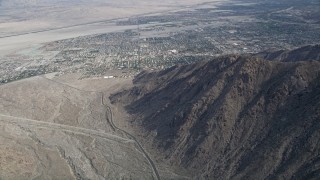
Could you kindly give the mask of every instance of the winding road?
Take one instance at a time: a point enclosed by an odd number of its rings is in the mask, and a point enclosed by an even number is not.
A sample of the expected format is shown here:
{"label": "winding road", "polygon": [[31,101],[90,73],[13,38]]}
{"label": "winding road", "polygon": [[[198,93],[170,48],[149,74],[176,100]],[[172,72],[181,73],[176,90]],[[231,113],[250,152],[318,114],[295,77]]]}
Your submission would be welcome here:
{"label": "winding road", "polygon": [[[111,107],[105,103],[104,97],[104,93],[100,91],[92,91],[84,90],[71,86],[67,84],[47,78],[43,76],[39,76],[45,79],[58,84],[84,92],[92,92],[97,93],[101,95],[101,103],[106,109],[106,118],[112,128],[116,131],[122,132],[123,133],[131,140],[135,142],[135,143],[148,161],[150,165],[157,180],[161,180],[161,178],[158,172],[157,168],[155,164],[141,144],[137,139],[135,136],[115,125],[114,121],[113,120],[113,115]],[[127,141],[129,140],[127,139],[126,139]]]}
{"label": "winding road", "polygon": [[[144,155],[146,159],[147,159],[149,163],[152,167],[154,173],[158,180],[160,180],[161,179],[156,167],[156,166],[153,161],[149,156],[148,154],[143,147],[136,138],[136,137],[131,134],[128,132],[118,127],[114,124],[112,115],[112,111],[110,106],[104,104],[108,111],[109,111],[110,117],[110,123],[111,125],[114,129],[124,133],[125,134],[131,139],[136,142],[136,143],[140,150]],[[102,95],[102,100],[103,98],[103,93]]]}

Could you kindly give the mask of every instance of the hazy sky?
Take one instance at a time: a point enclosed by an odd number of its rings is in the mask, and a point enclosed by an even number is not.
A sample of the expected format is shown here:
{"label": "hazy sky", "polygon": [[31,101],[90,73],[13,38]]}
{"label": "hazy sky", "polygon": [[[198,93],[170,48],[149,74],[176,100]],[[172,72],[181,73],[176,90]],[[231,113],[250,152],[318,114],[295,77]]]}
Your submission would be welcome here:
{"label": "hazy sky", "polygon": [[23,6],[51,5],[68,4],[93,4],[97,3],[102,4],[107,4],[128,5],[149,4],[149,5],[156,4],[179,5],[188,4],[193,3],[191,4],[196,4],[202,2],[209,1],[211,0],[0,0],[0,2],[4,7]]}

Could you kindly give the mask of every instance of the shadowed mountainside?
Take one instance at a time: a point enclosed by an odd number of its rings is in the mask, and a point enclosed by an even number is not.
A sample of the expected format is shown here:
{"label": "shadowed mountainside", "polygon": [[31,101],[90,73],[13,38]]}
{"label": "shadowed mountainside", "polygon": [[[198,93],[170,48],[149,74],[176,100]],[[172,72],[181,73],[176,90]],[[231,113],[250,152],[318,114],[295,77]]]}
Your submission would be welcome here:
{"label": "shadowed mountainside", "polygon": [[206,62],[182,66],[175,66],[164,71],[139,74],[135,79],[133,88],[117,93],[110,97],[112,102],[124,104],[131,115],[132,124],[142,135],[144,143],[158,150],[157,156],[162,156],[169,165],[186,168],[197,173],[197,178],[216,179],[318,179],[320,172],[320,140],[320,62],[316,61],[294,62],[281,62],[264,60],[251,56],[242,56],[234,55],[219,58]]}

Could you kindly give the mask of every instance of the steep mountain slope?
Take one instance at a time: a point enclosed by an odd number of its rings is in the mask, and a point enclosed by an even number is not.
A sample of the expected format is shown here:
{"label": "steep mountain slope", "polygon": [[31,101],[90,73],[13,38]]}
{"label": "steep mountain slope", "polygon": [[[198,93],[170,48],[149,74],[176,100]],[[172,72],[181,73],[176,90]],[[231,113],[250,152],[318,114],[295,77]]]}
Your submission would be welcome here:
{"label": "steep mountain slope", "polygon": [[320,61],[320,45],[308,45],[310,46],[306,46],[292,50],[283,50],[269,51],[258,53],[257,56],[261,57],[268,60],[279,61],[286,62],[305,61],[309,61],[313,60]]}
{"label": "steep mountain slope", "polygon": [[135,86],[128,90],[117,93],[110,97],[113,103],[125,104],[127,109],[131,114],[132,125],[136,128],[136,133],[141,134],[141,140],[151,148],[157,149],[156,154],[160,159],[164,158],[166,163],[173,166],[185,168],[198,175],[194,178],[217,179],[319,179],[320,169],[320,65],[319,61],[297,62],[282,62],[262,60],[256,57],[235,55],[220,58],[207,62],[183,66],[176,66],[163,71],[150,73],[144,72],[137,76],[134,81]]}

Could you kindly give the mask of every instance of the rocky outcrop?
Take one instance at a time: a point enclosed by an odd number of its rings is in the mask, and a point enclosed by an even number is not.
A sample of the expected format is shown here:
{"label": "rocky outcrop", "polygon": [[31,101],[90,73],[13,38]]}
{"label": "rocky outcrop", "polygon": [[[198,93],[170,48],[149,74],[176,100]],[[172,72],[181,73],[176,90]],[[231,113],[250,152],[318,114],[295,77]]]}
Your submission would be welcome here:
{"label": "rocky outcrop", "polygon": [[125,104],[132,117],[133,126],[140,128],[144,135],[144,141],[157,150],[157,156],[161,155],[168,164],[196,172],[195,178],[216,179],[318,179],[320,172],[320,81],[320,62],[316,61],[294,62],[281,62],[264,60],[251,56],[241,56],[236,55],[217,58],[211,61],[182,66],[176,66],[160,72],[143,72],[135,78],[133,88],[117,93],[110,97],[112,102]]}

